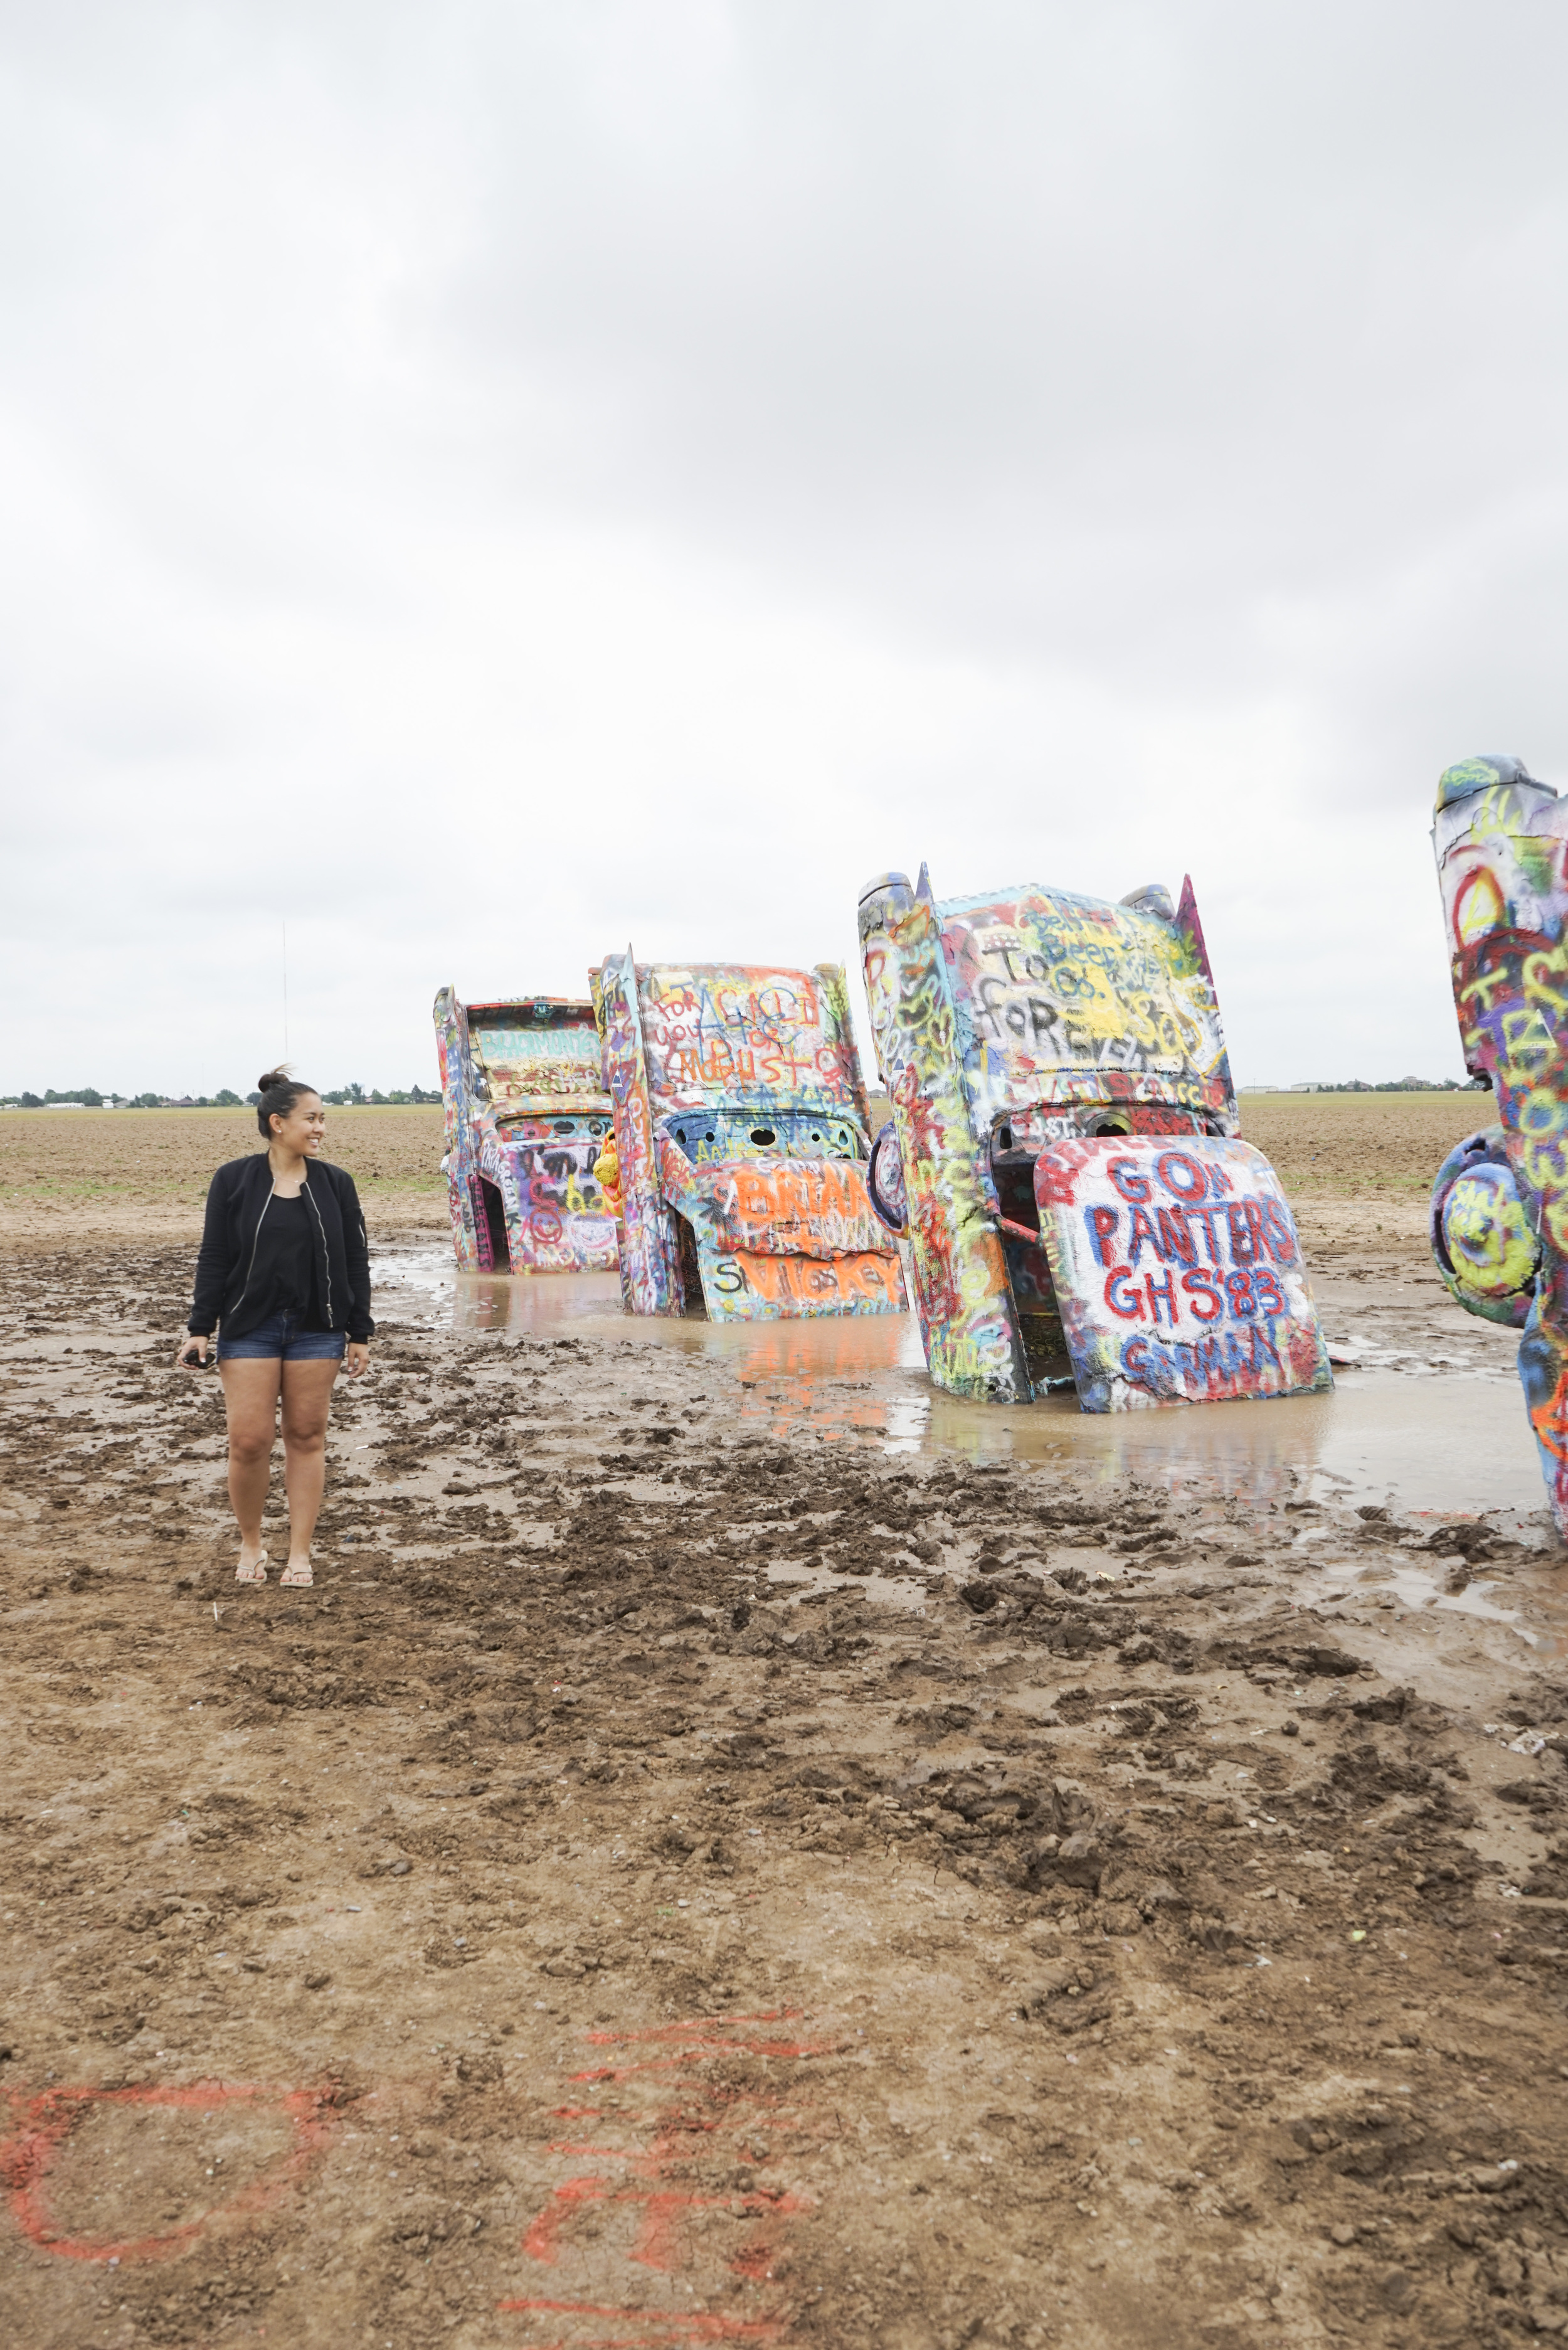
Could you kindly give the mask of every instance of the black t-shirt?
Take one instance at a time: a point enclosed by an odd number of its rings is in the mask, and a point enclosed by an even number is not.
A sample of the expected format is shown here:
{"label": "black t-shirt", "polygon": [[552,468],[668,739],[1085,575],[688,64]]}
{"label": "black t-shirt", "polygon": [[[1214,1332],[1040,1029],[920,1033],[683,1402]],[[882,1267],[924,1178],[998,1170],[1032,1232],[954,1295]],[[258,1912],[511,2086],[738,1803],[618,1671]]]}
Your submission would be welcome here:
{"label": "black t-shirt", "polygon": [[303,1192],[292,1200],[274,1192],[268,1200],[257,1233],[254,1261],[247,1290],[254,1302],[265,1301],[264,1320],[284,1311],[301,1316],[303,1327],[316,1329],[326,1327],[317,1312],[315,1233],[312,1209]]}

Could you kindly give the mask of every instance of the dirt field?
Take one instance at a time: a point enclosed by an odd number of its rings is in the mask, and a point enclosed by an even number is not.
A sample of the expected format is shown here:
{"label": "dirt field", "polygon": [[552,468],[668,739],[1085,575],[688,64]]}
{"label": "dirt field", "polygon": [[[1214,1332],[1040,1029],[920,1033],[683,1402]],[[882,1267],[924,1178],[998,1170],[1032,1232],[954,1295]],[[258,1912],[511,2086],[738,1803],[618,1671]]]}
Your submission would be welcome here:
{"label": "dirt field", "polygon": [[[98,1243],[111,1237],[156,1241],[199,1236],[206,1186],[216,1165],[262,1147],[254,1111],[0,1111],[0,1249]],[[352,1172],[368,1210],[395,1216],[400,1226],[447,1223],[440,1108],[329,1109],[327,1157]]]}
{"label": "dirt field", "polygon": [[[887,1452],[878,1442],[750,1435],[734,1363],[650,1338],[451,1335],[409,1293],[388,1293],[371,1381],[340,1400],[314,1593],[234,1586],[216,1380],[171,1369],[191,1253],[133,1238],[135,1219],[200,1189],[183,1113],[167,1157],[85,1166],[130,1227],[114,1249],[12,1244],[1,1269],[5,1908],[3,2338],[34,2349],[277,2342],[470,2350],[790,2342],[879,2350],[1012,2345],[1494,2345],[1568,2329],[1568,2194],[1563,2133],[1568,1702],[1551,1641],[1529,1647],[1501,1607],[1545,1608],[1563,1570],[1534,1528],[1234,1501]],[[1417,1338],[1445,1308],[1416,1253],[1417,1204],[1307,1202],[1302,1220],[1328,1292]],[[414,1179],[369,1119],[335,1122],[330,1150],[375,1182]],[[6,1186],[26,1179],[5,1119]]]}
{"label": "dirt field", "polygon": [[1273,1164],[1291,1198],[1415,1200],[1423,1205],[1438,1165],[1455,1143],[1494,1120],[1490,1094],[1462,1091],[1449,1094],[1245,1095],[1240,1098],[1241,1131]]}
{"label": "dirt field", "polygon": [[[199,1232],[202,1203],[213,1166],[260,1147],[253,1110],[202,1112],[0,1112],[0,1247],[116,1232],[162,1240]],[[1423,1199],[1444,1153],[1466,1133],[1490,1120],[1490,1099],[1469,1095],[1242,1096],[1241,1129],[1272,1161],[1293,1197]],[[367,1203],[403,1225],[446,1224],[439,1108],[329,1109],[327,1155],[352,1172]],[[873,1103],[874,1124],[888,1113],[880,1096]]]}

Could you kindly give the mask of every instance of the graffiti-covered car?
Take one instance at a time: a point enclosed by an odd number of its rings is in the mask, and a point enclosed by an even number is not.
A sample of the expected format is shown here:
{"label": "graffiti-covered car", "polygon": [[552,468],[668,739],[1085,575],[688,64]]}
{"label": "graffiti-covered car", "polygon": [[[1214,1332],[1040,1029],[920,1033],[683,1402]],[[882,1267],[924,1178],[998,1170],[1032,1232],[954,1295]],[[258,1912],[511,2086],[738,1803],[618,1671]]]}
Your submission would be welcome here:
{"label": "graffiti-covered car", "polygon": [[629,952],[607,959],[592,979],[602,1038],[604,1079],[613,1106],[615,1156],[621,1202],[621,1283],[627,1310],[644,1315],[703,1315],[716,1320],[896,1312],[905,1304],[897,1247],[872,1211],[866,1189],[869,1118],[841,966],[819,965],[808,971],[723,964],[637,964]]}
{"label": "graffiti-covered car", "polygon": [[1521,1330],[1517,1363],[1552,1516],[1560,1534],[1568,1535],[1568,800],[1533,778],[1517,757],[1490,754],[1457,764],[1439,778],[1432,833],[1462,1048],[1468,1073],[1491,1090],[1498,1121],[1456,1145],[1439,1170],[1432,1199],[1431,1239],[1438,1269],[1451,1295],[1470,1311]]}
{"label": "graffiti-covered car", "polygon": [[1036,887],[937,902],[923,868],[916,889],[901,873],[878,876],[861,895],[859,926],[871,1027],[894,1115],[875,1143],[867,1183],[876,1211],[905,1245],[931,1378],[952,1393],[1020,1402],[1071,1380],[1085,1410],[1289,1394],[1329,1387],[1332,1377],[1292,1215],[1268,1161],[1238,1137],[1237,1107],[1212,978],[1189,881],[1175,909],[1164,889],[1144,889],[1116,903]]}
{"label": "graffiti-covered car", "polygon": [[602,1083],[597,1034],[591,1002],[545,997],[462,1003],[449,986],[435,998],[434,1019],[444,1107],[444,1161],[457,1261],[464,1270],[525,1273],[615,1269],[617,1262],[616,1225],[594,1170],[610,1129],[610,1106]]}

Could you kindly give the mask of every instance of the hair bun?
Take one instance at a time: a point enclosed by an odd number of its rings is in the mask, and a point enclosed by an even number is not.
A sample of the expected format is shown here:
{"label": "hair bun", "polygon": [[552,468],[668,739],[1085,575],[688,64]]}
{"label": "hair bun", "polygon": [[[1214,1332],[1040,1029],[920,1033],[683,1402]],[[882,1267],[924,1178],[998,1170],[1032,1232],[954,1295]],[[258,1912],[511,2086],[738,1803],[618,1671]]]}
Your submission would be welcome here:
{"label": "hair bun", "polygon": [[281,1067],[263,1074],[257,1080],[257,1091],[264,1093],[285,1085],[288,1082],[288,1071]]}

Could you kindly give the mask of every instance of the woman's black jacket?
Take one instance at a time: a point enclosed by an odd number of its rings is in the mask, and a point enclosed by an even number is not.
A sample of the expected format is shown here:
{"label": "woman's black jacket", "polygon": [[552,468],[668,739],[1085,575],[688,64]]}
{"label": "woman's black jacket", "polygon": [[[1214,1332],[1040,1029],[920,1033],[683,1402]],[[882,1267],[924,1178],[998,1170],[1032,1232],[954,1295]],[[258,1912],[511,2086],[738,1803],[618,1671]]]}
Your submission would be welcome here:
{"label": "woman's black jacket", "polygon": [[[257,1233],[274,1187],[273,1170],[266,1152],[258,1152],[222,1166],[213,1179],[207,1198],[203,1233],[197,1263],[194,1300],[187,1326],[192,1336],[211,1336],[219,1321],[227,1338],[242,1336],[267,1317],[265,1296],[246,1297],[247,1282],[255,1260]],[[345,1331],[349,1341],[366,1341],[373,1335],[368,1243],[361,1208],[352,1179],[345,1170],[318,1160],[307,1162],[303,1192],[314,1215],[316,1302],[326,1328]]]}

